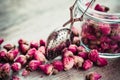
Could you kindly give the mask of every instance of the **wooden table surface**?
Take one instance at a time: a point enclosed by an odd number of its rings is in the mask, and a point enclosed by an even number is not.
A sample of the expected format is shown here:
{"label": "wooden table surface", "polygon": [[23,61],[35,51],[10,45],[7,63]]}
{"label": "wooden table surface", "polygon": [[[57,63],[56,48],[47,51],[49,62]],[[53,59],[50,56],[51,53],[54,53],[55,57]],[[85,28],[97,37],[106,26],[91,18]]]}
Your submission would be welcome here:
{"label": "wooden table surface", "polygon": [[[62,24],[69,19],[69,10],[70,4],[71,6],[74,1],[75,0],[0,0],[0,37],[4,38],[5,40],[6,41],[2,44],[10,43],[17,44],[17,40],[21,38],[23,38],[29,41],[36,40],[34,41],[39,41],[41,38],[46,39],[50,32],[54,30],[55,28],[60,27],[61,27]],[[39,71],[37,72],[33,72],[27,77],[22,77],[21,75],[21,71],[18,75],[20,76],[21,80],[85,80],[85,76],[88,72],[95,71],[101,74],[102,75],[102,79],[100,80],[120,80],[120,58],[115,58],[117,59],[108,59],[109,64],[105,67],[102,67],[102,68],[94,66],[93,68],[86,71],[82,70],[71,69],[71,70],[64,72],[66,71],[61,72],[56,75],[48,76],[44,75],[43,73]]]}

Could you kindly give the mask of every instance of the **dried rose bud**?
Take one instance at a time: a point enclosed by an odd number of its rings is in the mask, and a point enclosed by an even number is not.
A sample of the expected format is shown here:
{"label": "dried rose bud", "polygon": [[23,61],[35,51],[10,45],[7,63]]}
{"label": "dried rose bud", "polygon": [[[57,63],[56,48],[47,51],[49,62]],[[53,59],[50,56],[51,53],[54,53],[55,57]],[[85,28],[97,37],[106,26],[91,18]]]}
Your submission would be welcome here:
{"label": "dried rose bud", "polygon": [[4,39],[2,38],[0,38],[0,46],[4,41]]}
{"label": "dried rose bud", "polygon": [[111,31],[111,28],[109,24],[106,24],[100,23],[98,24],[100,29],[104,35],[109,35]]}
{"label": "dried rose bud", "polygon": [[98,73],[94,72],[90,72],[90,73],[86,75],[86,79],[89,80],[99,80],[102,76]]}
{"label": "dried rose bud", "polygon": [[10,74],[10,70],[11,68],[9,63],[5,63],[4,65],[3,63],[2,69],[5,74],[9,75]]}
{"label": "dried rose bud", "polygon": [[85,48],[83,46],[79,46],[78,48],[77,46],[77,51],[80,52],[86,52]]}
{"label": "dried rose bud", "polygon": [[34,41],[32,41],[31,43],[30,41],[30,46],[31,48],[35,48],[38,49],[39,45],[39,43]]}
{"label": "dried rose bud", "polygon": [[43,63],[37,60],[31,60],[28,65],[29,68],[33,71],[37,70],[39,66],[40,65]]}
{"label": "dried rose bud", "polygon": [[32,59],[33,58],[35,53],[37,50],[34,48],[30,48],[32,49],[29,49],[26,55],[26,56],[28,59]]}
{"label": "dried rose bud", "polygon": [[106,66],[108,63],[106,59],[104,58],[99,58],[98,57],[97,62],[96,64],[101,67]]}
{"label": "dried rose bud", "polygon": [[101,47],[103,50],[108,49],[110,49],[110,47],[109,43],[107,43],[103,42],[105,43],[101,43]]}
{"label": "dried rose bud", "polygon": [[9,51],[6,55],[8,61],[13,61],[17,56],[19,54],[18,49],[13,49]]}
{"label": "dried rose bud", "polygon": [[23,39],[19,39],[18,42],[19,45],[24,44],[28,44],[27,41]]}
{"label": "dried rose bud", "polygon": [[68,48],[64,48],[62,51],[62,53],[66,53],[64,52],[68,51]]}
{"label": "dried rose bud", "polygon": [[17,62],[21,63],[21,65],[27,64],[26,63],[27,61],[26,56],[22,55],[20,55],[16,58],[15,62]]}
{"label": "dried rose bud", "polygon": [[101,42],[109,42],[107,43],[111,42],[111,39],[109,37],[105,36],[101,36],[100,41]]}
{"label": "dried rose bud", "polygon": [[42,39],[40,41],[40,46],[46,46],[46,42]]}
{"label": "dried rose bud", "polygon": [[81,57],[86,60],[87,58],[88,60],[88,52],[80,52],[79,51],[78,56]]}
{"label": "dried rose bud", "polygon": [[45,74],[50,75],[53,73],[53,65],[49,64],[45,64],[43,65],[39,65],[39,67]]}
{"label": "dried rose bud", "polygon": [[42,52],[45,56],[45,46],[40,46],[38,49],[38,51]]}
{"label": "dried rose bud", "polygon": [[10,44],[6,44],[2,47],[8,51],[15,48],[15,45]]}
{"label": "dried rose bud", "polygon": [[67,52],[63,53],[63,57],[73,56],[73,52],[69,51],[65,51]]}
{"label": "dried rose bud", "polygon": [[12,80],[19,80],[21,79],[17,76],[12,76]]}
{"label": "dried rose bud", "polygon": [[57,69],[53,69],[53,73],[51,74],[56,75],[59,71]]}
{"label": "dried rose bud", "polygon": [[41,53],[43,52],[36,51],[34,55],[34,59],[42,62],[45,62],[46,60],[45,56]]}
{"label": "dried rose bud", "polygon": [[80,38],[75,36],[73,39],[72,43],[77,45],[78,47],[80,44]]}
{"label": "dried rose bud", "polygon": [[90,51],[88,55],[88,57],[91,61],[96,62],[99,57],[98,51],[94,49]]}
{"label": "dried rose bud", "polygon": [[98,4],[97,4],[94,9],[98,11],[104,12],[108,12],[109,10],[109,8],[105,6]]}
{"label": "dried rose bud", "polygon": [[65,57],[64,56],[63,61],[64,70],[70,70],[74,65],[74,59],[71,57]]}
{"label": "dried rose bud", "polygon": [[93,66],[93,62],[89,60],[85,60],[82,67],[83,67],[84,70],[88,70],[89,69]]}
{"label": "dried rose bud", "polygon": [[74,35],[77,36],[79,35],[79,32],[77,28],[73,27],[72,26],[71,30]]}
{"label": "dried rose bud", "polygon": [[86,38],[88,38],[90,40],[96,40],[97,38],[96,39],[95,35],[88,33],[86,33]]}
{"label": "dried rose bud", "polygon": [[77,46],[73,44],[71,44],[68,48],[68,50],[74,53],[75,55],[77,52]]}
{"label": "dried rose bud", "polygon": [[20,44],[19,46],[19,50],[20,50],[22,54],[26,54],[29,49],[29,45],[25,44]]}
{"label": "dried rose bud", "polygon": [[55,69],[59,70],[57,71],[62,71],[64,68],[62,61],[58,60],[54,60],[56,61],[52,61],[54,62],[52,63]]}
{"label": "dried rose bud", "polygon": [[6,56],[6,51],[2,51],[4,50],[0,51],[0,60],[4,60]]}
{"label": "dried rose bud", "polygon": [[28,76],[30,73],[31,72],[25,69],[22,71],[22,76]]}
{"label": "dried rose bud", "polygon": [[81,57],[77,56],[73,56],[74,62],[75,67],[78,68],[82,67],[82,65],[84,61],[85,60]]}
{"label": "dried rose bud", "polygon": [[22,66],[21,65],[20,63],[16,62],[12,64],[11,69],[16,72],[20,70]]}

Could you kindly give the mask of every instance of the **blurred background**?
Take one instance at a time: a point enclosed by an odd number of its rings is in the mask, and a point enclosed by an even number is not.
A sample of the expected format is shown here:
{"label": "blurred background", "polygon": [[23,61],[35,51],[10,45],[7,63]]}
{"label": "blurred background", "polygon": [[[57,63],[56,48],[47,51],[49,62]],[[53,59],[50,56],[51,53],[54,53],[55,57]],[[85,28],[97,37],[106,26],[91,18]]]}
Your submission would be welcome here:
{"label": "blurred background", "polygon": [[6,43],[16,43],[19,38],[23,38],[27,40],[37,40],[42,39],[40,38],[46,39],[50,32],[54,30],[55,28],[60,27],[69,19],[69,7],[73,4],[74,0],[0,0],[0,37],[4,38]]}

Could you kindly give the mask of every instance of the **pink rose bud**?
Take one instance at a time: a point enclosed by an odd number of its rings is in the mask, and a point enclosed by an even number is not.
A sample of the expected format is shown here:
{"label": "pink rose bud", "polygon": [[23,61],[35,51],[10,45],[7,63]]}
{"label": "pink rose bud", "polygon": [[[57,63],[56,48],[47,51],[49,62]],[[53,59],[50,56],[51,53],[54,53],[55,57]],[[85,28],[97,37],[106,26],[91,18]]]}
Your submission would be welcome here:
{"label": "pink rose bud", "polygon": [[73,56],[73,52],[69,51],[65,51],[67,52],[63,53],[63,57]]}
{"label": "pink rose bud", "polygon": [[20,65],[22,65],[26,64],[27,60],[26,61],[26,56],[22,55],[20,55],[16,58],[15,62],[18,62],[22,64]]}
{"label": "pink rose bud", "polygon": [[68,48],[68,50],[74,53],[75,55],[77,52],[77,46],[72,44],[72,46],[71,44]]}
{"label": "pink rose bud", "polygon": [[75,36],[73,39],[73,42],[71,43],[78,45],[79,47],[80,43],[80,38]]}
{"label": "pink rose bud", "polygon": [[40,65],[43,63],[37,60],[31,60],[28,65],[29,68],[33,71],[37,70],[39,66]]}
{"label": "pink rose bud", "polygon": [[94,9],[98,11],[105,12],[109,11],[109,8],[99,4],[97,4]]}
{"label": "pink rose bud", "polygon": [[29,45],[25,44],[20,44],[19,46],[19,50],[20,50],[22,54],[26,54],[29,49]]}
{"label": "pink rose bud", "polygon": [[42,52],[45,56],[45,49],[46,51],[45,46],[41,46],[38,48],[38,51]]}
{"label": "pink rose bud", "polygon": [[102,76],[98,73],[94,72],[90,72],[90,73],[86,75],[86,79],[89,80],[100,80],[100,79]]}
{"label": "pink rose bud", "polygon": [[85,60],[82,67],[83,67],[84,70],[88,70],[89,69],[93,66],[93,62],[89,60]]}
{"label": "pink rose bud", "polygon": [[45,74],[50,75],[53,73],[53,65],[49,64],[45,64],[43,65],[39,65],[39,67]]}
{"label": "pink rose bud", "polygon": [[11,68],[9,63],[5,63],[2,67],[2,69],[8,76],[10,74],[10,70]]}
{"label": "pink rose bud", "polygon": [[100,23],[98,24],[100,29],[104,35],[109,35],[111,31],[111,28],[109,24],[106,24]]}
{"label": "pink rose bud", "polygon": [[75,67],[78,68],[82,67],[82,65],[84,61],[85,60],[81,57],[77,56],[73,56],[74,62]]}
{"label": "pink rose bud", "polygon": [[46,46],[46,40],[45,42],[42,38],[40,41],[40,46]]}
{"label": "pink rose bud", "polygon": [[0,63],[0,67],[4,66],[2,65],[4,64]]}
{"label": "pink rose bud", "polygon": [[101,47],[103,50],[107,49],[111,48],[110,47],[109,43],[104,43],[106,42],[102,43],[101,42]]}
{"label": "pink rose bud", "polygon": [[31,72],[25,69],[22,71],[22,76],[28,76],[30,73]]}
{"label": "pink rose bud", "polygon": [[12,76],[12,80],[19,80],[21,79],[17,76]]}
{"label": "pink rose bud", "polygon": [[23,39],[19,39],[18,42],[19,45],[24,44],[28,44],[27,41]]}
{"label": "pink rose bud", "polygon": [[19,54],[18,49],[13,49],[9,51],[6,55],[8,61],[13,61],[17,56]]}
{"label": "pink rose bud", "polygon": [[111,42],[111,39],[110,38],[106,36],[102,36],[100,39],[100,42],[109,42],[107,43]]}
{"label": "pink rose bud", "polygon": [[37,50],[34,48],[30,48],[32,49],[29,49],[26,55],[26,57],[32,59],[33,58],[35,53]]}
{"label": "pink rose bud", "polygon": [[42,62],[45,62],[46,60],[45,56],[41,53],[43,52],[36,51],[34,55],[34,59]]}
{"label": "pink rose bud", "polygon": [[88,60],[88,52],[80,52],[79,51],[78,56],[81,57],[86,60],[87,58]]}
{"label": "pink rose bud", "polygon": [[20,63],[16,62],[14,63],[13,63],[11,67],[13,71],[17,72],[18,71],[20,70],[22,66],[21,65]]}
{"label": "pink rose bud", "polygon": [[62,71],[64,68],[62,61],[58,60],[54,60],[56,61],[52,61],[54,62],[52,63],[55,69],[59,70],[57,71]]}
{"label": "pink rose bud", "polygon": [[64,52],[68,51],[68,48],[64,48],[62,51],[62,53],[66,53]]}
{"label": "pink rose bud", "polygon": [[32,41],[31,43],[30,41],[30,46],[31,48],[35,48],[38,49],[39,45],[39,43],[34,41]]}
{"label": "pink rose bud", "polygon": [[0,46],[4,41],[4,39],[2,38],[0,38]]}
{"label": "pink rose bud", "polygon": [[64,70],[70,70],[74,65],[74,59],[71,57],[65,57],[64,56],[63,61]]}
{"label": "pink rose bud", "polygon": [[74,35],[77,36],[79,35],[79,32],[77,28],[73,27],[72,26],[71,30]]}
{"label": "pink rose bud", "polygon": [[108,63],[106,59],[104,58],[99,58],[98,57],[97,62],[96,64],[101,67],[106,66]]}
{"label": "pink rose bud", "polygon": [[80,52],[86,52],[85,48],[83,46],[79,46],[78,48],[77,46],[77,51]]}
{"label": "pink rose bud", "polygon": [[99,57],[98,51],[94,49],[90,51],[88,55],[88,57],[91,61],[96,62]]}
{"label": "pink rose bud", "polygon": [[6,44],[2,47],[8,51],[15,48],[15,45],[10,44]]}
{"label": "pink rose bud", "polygon": [[4,50],[0,51],[0,60],[4,60],[6,56],[6,51],[2,51]]}

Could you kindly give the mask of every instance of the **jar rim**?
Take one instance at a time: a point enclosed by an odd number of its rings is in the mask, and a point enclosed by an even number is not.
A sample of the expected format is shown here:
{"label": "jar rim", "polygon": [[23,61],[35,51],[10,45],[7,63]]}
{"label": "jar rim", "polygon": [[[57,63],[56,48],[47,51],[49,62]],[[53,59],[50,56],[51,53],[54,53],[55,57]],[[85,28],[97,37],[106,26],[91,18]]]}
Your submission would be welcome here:
{"label": "jar rim", "polygon": [[[102,12],[95,10],[91,8],[90,8],[86,11],[85,15],[90,18],[97,21],[101,22],[110,23],[120,23],[120,13],[110,13]],[[87,6],[86,7],[83,1],[84,0],[78,0],[77,3],[77,7],[79,11],[82,11],[82,13],[86,10]],[[93,13],[96,14],[97,16],[93,15]],[[103,16],[101,17],[97,17],[99,16],[98,15]],[[117,18],[114,18],[115,17]]]}

